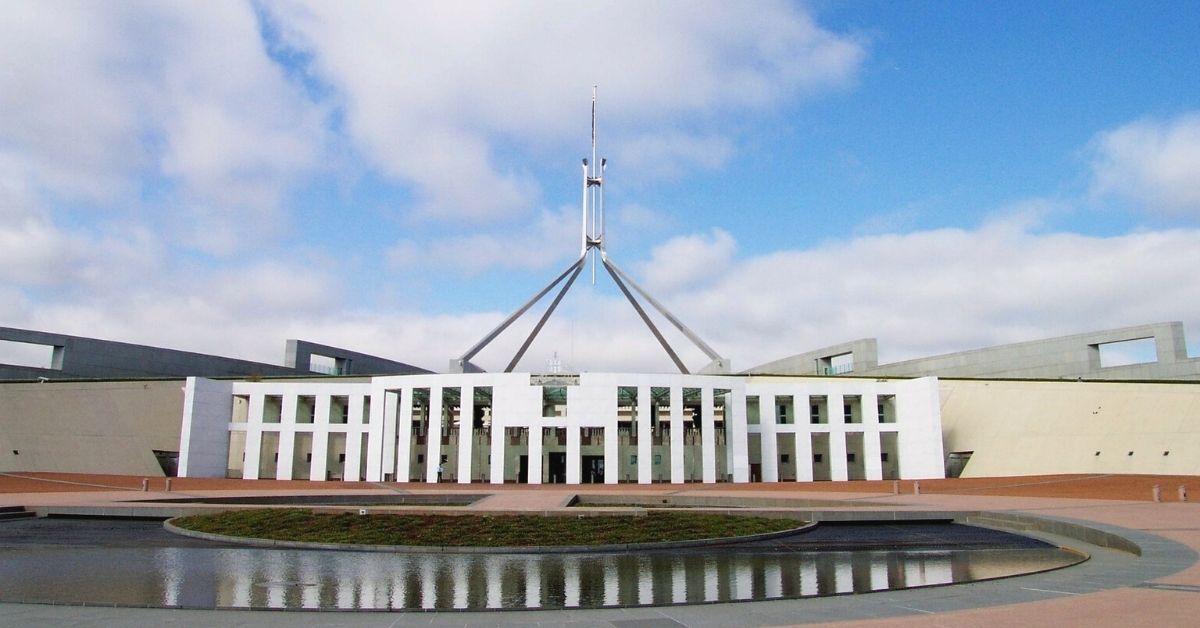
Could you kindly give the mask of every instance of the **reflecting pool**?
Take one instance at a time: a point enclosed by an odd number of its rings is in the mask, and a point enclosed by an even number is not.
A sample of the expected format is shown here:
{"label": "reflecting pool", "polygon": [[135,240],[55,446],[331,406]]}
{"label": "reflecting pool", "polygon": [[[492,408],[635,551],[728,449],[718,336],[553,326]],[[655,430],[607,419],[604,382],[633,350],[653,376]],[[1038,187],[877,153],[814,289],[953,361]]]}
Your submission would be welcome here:
{"label": "reflecting pool", "polygon": [[823,596],[965,582],[1066,566],[1081,560],[1077,554],[1022,537],[1011,544],[980,544],[979,548],[836,551],[796,550],[785,542],[678,551],[599,554],[403,554],[338,551],[281,550],[223,546],[177,537],[144,525],[145,541],[136,534],[98,542],[103,535],[85,532],[81,538],[14,540],[15,521],[0,531],[0,601],[208,608],[338,609],[488,609],[575,608],[696,603]]}

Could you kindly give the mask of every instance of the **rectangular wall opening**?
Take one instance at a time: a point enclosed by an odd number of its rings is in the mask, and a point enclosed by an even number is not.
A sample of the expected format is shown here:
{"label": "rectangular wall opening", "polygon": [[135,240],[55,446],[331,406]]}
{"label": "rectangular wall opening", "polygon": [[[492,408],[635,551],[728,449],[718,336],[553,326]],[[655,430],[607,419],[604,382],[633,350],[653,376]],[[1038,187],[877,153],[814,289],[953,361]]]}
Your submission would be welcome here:
{"label": "rectangular wall opening", "polygon": [[62,348],[51,345],[5,340],[0,340],[0,364],[45,369],[62,369],[61,361]]}
{"label": "rectangular wall opening", "polygon": [[566,412],[567,386],[542,386],[542,405],[543,409],[542,418],[560,418],[565,416]]}
{"label": "rectangular wall opening", "polygon": [[852,480],[866,480],[864,449],[864,434],[860,432],[851,432],[846,434],[847,479]]}
{"label": "rectangular wall opening", "polygon": [[829,481],[831,478],[831,468],[829,456],[830,436],[828,432],[815,432],[811,434],[811,447],[813,471],[813,477],[814,481]]}
{"label": "rectangular wall opening", "polygon": [[809,420],[810,424],[825,424],[829,422],[828,409],[828,398],[824,396],[813,396],[809,398]]}
{"label": "rectangular wall opening", "polygon": [[349,360],[322,355],[313,353],[315,354],[310,354],[308,371],[328,375],[347,375]]}
{"label": "rectangular wall opening", "polygon": [[296,432],[294,435],[293,458],[292,462],[291,479],[298,480],[305,480],[309,479],[312,460],[313,434],[310,432]]}
{"label": "rectangular wall opening", "polygon": [[233,430],[229,432],[229,441],[226,471],[226,478],[242,479],[244,475],[246,432],[238,430]]}
{"label": "rectangular wall opening", "polygon": [[797,477],[796,473],[795,446],[796,433],[778,433],[777,438],[778,476],[780,481],[795,481]]}
{"label": "rectangular wall opening", "polygon": [[732,477],[728,467],[728,461],[731,457],[729,452],[730,444],[727,437],[727,427],[729,416],[727,409],[731,407],[731,391],[727,389],[714,389],[713,399],[714,403],[714,420],[715,462],[716,481],[721,482],[732,482]]}
{"label": "rectangular wall opening", "polygon": [[1149,363],[1157,362],[1157,351],[1155,338],[1145,338],[1091,345],[1092,350],[1098,353],[1100,368]]}
{"label": "rectangular wall opening", "polygon": [[474,403],[472,421],[472,468],[473,478],[485,483],[490,477],[490,454],[493,390],[491,386],[476,386],[474,390]]}
{"label": "rectangular wall opening", "polygon": [[349,396],[332,396],[330,402],[331,404],[330,409],[329,420],[331,424],[347,424],[349,419]]}
{"label": "rectangular wall opening", "polygon": [[897,432],[880,432],[882,477],[886,480],[891,480],[900,479],[899,470],[899,460],[898,437]]}
{"label": "rectangular wall opening", "polygon": [[504,483],[528,483],[529,466],[528,453],[528,427],[507,427],[504,431],[505,444],[504,463]]}
{"label": "rectangular wall opening", "polygon": [[671,469],[670,436],[670,431],[672,427],[670,423],[670,389],[666,387],[651,387],[651,417],[652,451],[653,458],[652,465],[652,482],[669,482]]}
{"label": "rectangular wall opening", "polygon": [[296,423],[303,424],[311,424],[315,422],[316,406],[316,396],[299,396],[297,400]]}
{"label": "rectangular wall opening", "polygon": [[235,395],[232,399],[232,403],[231,422],[236,423],[247,423],[249,414],[249,397],[242,395]]}
{"label": "rectangular wall opening", "polygon": [[262,433],[260,442],[259,479],[273,479],[276,477],[279,449],[279,432],[271,431],[267,431]]}
{"label": "rectangular wall opening", "polygon": [[880,423],[896,423],[896,400],[895,395],[879,395],[877,398],[877,406],[878,418]]}
{"label": "rectangular wall opening", "polygon": [[282,396],[276,395],[266,395],[264,398],[263,419],[263,423],[270,423],[275,424],[281,422],[282,412]]}
{"label": "rectangular wall opening", "polygon": [[340,480],[344,479],[344,472],[347,437],[345,433],[337,432],[331,432],[328,436],[326,452],[326,459],[325,478],[328,480]]}

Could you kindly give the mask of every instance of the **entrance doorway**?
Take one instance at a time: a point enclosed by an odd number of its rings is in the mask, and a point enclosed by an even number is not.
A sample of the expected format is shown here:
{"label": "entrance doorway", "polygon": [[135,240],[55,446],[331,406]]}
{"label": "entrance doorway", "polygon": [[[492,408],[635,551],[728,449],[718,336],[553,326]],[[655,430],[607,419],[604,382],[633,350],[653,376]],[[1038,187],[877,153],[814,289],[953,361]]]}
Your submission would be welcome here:
{"label": "entrance doorway", "polygon": [[582,483],[604,483],[604,456],[598,455],[584,455],[582,458]]}
{"label": "entrance doorway", "polygon": [[523,484],[528,484],[528,455],[521,455],[519,459],[518,479],[518,483]]}
{"label": "entrance doorway", "polygon": [[566,452],[550,452],[548,455],[548,482],[556,484],[559,483],[565,483],[566,465]]}

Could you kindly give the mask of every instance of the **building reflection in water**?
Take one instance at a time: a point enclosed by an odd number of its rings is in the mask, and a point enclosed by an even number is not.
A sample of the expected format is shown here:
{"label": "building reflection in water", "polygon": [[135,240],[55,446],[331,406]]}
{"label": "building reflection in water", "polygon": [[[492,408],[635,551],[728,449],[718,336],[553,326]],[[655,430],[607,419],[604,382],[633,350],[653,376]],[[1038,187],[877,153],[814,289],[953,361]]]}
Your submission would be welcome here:
{"label": "building reflection in water", "polygon": [[756,552],[535,555],[408,554],[240,549],[165,548],[153,550],[161,596],[143,603],[166,606],[301,609],[447,609],[562,608],[649,605],[808,597],[942,584],[1011,575],[1075,563],[1075,555],[1058,549],[1023,549],[958,551]]}

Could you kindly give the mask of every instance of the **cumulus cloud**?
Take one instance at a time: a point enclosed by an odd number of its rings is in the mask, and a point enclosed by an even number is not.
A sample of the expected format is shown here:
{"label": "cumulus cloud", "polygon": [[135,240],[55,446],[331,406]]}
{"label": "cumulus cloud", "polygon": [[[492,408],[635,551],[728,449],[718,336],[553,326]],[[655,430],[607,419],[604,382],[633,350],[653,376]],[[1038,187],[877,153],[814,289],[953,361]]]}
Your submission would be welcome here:
{"label": "cumulus cloud", "polygon": [[1168,120],[1142,119],[1100,134],[1092,142],[1093,191],[1097,194],[1113,194],[1131,200],[1146,212],[1179,216],[1200,216],[1200,113],[1190,113]]}
{"label": "cumulus cloud", "polygon": [[[169,191],[170,207],[208,236],[193,243],[221,254],[245,239],[236,237],[276,213],[287,186],[318,165],[322,139],[323,113],[309,102],[266,53],[253,7],[238,3],[207,4],[131,2],[117,4],[16,2],[5,5],[5,19],[0,21],[0,56],[7,60],[0,77],[0,146],[22,162],[31,182],[47,194],[118,208],[137,205],[146,185]],[[237,216],[243,230],[232,230],[227,217]],[[225,230],[225,238],[212,237],[213,230]]]}
{"label": "cumulus cloud", "polygon": [[448,270],[467,276],[473,276],[488,270],[538,270],[548,268],[556,262],[577,254],[580,241],[578,208],[565,207],[553,212],[542,212],[534,222],[517,229],[457,235],[421,240],[402,240],[392,247],[387,254],[390,266],[397,271],[410,272],[436,270]]}
{"label": "cumulus cloud", "polygon": [[[558,145],[566,136],[586,141],[579,125],[587,112],[588,85],[600,84],[604,122],[629,128],[640,123],[660,129],[679,116],[772,105],[792,96],[816,93],[852,83],[866,52],[860,41],[821,29],[804,10],[787,2],[763,2],[750,11],[729,3],[706,1],[689,3],[686,11],[671,3],[628,2],[596,6],[538,0],[497,3],[358,3],[353,11],[331,3],[280,0],[266,5],[286,44],[310,58],[309,71],[330,86],[345,114],[347,131],[364,155],[379,169],[397,179],[415,184],[423,198],[425,215],[444,219],[506,217],[528,211],[537,192],[527,176],[499,164],[498,145],[507,140]],[[677,128],[661,138],[634,136],[628,154],[679,157],[685,149],[701,145],[704,163],[721,160],[729,140],[709,134],[690,136]]]}
{"label": "cumulus cloud", "polygon": [[728,269],[736,249],[736,242],[730,234],[720,229],[715,229],[707,234],[694,234],[675,237],[653,248],[650,261],[638,265],[639,273],[646,278],[646,284],[651,288],[672,291],[696,286],[701,283],[712,282]]}

